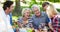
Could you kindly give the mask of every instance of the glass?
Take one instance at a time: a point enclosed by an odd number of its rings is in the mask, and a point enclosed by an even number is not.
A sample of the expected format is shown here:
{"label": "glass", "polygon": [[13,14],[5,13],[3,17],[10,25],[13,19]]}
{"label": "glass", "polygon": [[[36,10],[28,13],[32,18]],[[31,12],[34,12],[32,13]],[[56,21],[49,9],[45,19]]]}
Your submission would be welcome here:
{"label": "glass", "polygon": [[39,28],[41,32],[47,32],[47,27],[46,29],[45,23],[40,23]]}
{"label": "glass", "polygon": [[42,29],[45,27],[45,23],[40,23],[39,28]]}

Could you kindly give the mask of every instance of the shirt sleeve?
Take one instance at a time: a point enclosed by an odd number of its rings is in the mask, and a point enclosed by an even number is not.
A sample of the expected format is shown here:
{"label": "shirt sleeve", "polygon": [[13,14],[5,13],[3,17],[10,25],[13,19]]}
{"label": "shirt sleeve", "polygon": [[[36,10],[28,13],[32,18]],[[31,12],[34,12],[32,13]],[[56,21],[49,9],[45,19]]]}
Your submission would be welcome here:
{"label": "shirt sleeve", "polygon": [[46,23],[49,23],[50,22],[50,18],[48,16],[45,12],[43,12],[46,18]]}
{"label": "shirt sleeve", "polygon": [[46,20],[47,23],[51,22],[51,20],[47,15]]}
{"label": "shirt sleeve", "polygon": [[21,17],[19,17],[18,20],[18,22],[22,24],[22,20],[23,21]]}
{"label": "shirt sleeve", "polygon": [[49,18],[50,21],[48,22],[51,23],[51,19]]}

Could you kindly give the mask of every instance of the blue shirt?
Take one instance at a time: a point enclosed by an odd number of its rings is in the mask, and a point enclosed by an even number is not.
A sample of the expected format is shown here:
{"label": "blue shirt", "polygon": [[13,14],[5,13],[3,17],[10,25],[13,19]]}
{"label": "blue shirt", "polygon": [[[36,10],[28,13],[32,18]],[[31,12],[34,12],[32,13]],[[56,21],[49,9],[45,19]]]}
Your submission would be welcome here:
{"label": "blue shirt", "polygon": [[12,26],[12,13],[9,14],[10,18],[10,23]]}
{"label": "blue shirt", "polygon": [[40,28],[38,27],[41,26],[41,23],[45,23],[46,24],[50,22],[50,21],[47,15],[45,14],[47,13],[42,12],[40,16],[41,17],[38,17],[35,15],[32,16],[33,23],[32,23],[35,29],[36,29]]}

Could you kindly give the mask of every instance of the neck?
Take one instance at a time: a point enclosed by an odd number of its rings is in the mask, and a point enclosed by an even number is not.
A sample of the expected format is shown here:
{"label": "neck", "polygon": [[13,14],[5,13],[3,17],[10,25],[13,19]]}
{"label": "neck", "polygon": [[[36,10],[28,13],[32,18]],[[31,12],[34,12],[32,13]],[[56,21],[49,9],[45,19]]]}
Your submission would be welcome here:
{"label": "neck", "polygon": [[35,16],[39,18],[41,15],[41,13],[39,16]]}
{"label": "neck", "polygon": [[23,17],[23,19],[24,21],[29,20],[25,17]]}
{"label": "neck", "polygon": [[39,18],[40,16],[41,15],[37,16],[35,16]]}
{"label": "neck", "polygon": [[6,11],[5,9],[5,14],[8,15],[7,9]]}

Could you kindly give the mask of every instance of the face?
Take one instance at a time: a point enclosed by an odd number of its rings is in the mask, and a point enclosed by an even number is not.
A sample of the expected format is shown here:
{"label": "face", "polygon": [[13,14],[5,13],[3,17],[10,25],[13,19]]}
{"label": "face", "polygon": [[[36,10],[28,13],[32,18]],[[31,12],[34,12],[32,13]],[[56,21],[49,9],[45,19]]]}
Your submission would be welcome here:
{"label": "face", "polygon": [[34,11],[33,11],[36,16],[40,16],[40,12],[38,8],[34,8]]}
{"label": "face", "polygon": [[46,10],[48,6],[47,4],[45,7],[42,8],[45,10]]}
{"label": "face", "polygon": [[13,11],[13,3],[8,9],[7,7],[7,12],[8,14]]}
{"label": "face", "polygon": [[26,12],[25,10],[24,17],[29,18],[30,18],[30,11],[27,10]]}

